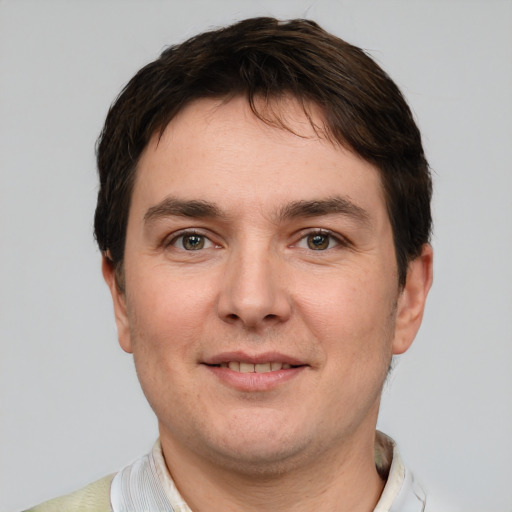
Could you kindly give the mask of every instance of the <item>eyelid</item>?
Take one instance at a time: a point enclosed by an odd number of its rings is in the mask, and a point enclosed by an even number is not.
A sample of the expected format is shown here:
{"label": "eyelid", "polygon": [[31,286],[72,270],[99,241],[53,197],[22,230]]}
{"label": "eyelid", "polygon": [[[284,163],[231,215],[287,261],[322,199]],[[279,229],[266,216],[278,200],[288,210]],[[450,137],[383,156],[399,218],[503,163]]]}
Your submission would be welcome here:
{"label": "eyelid", "polygon": [[346,247],[350,245],[350,241],[345,237],[336,232],[323,228],[309,228],[301,230],[297,234],[297,241],[292,246],[298,247],[300,242],[304,240],[309,236],[320,235],[327,236],[336,242],[335,247],[331,247],[322,251],[317,252],[323,252],[326,250],[332,249],[339,246]]}
{"label": "eyelid", "polygon": [[220,246],[212,240],[212,235],[208,234],[203,230],[196,228],[185,228],[174,232],[166,236],[161,244],[165,248],[172,246],[177,248],[175,244],[181,238],[188,236],[200,236],[204,238],[212,245],[204,248],[216,247]]}

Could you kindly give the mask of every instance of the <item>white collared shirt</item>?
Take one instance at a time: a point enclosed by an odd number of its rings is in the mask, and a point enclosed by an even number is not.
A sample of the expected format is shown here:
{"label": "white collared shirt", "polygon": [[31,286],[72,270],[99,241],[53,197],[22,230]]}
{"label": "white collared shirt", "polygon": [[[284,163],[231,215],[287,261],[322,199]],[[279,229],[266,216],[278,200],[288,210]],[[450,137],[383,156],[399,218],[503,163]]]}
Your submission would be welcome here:
{"label": "white collared shirt", "polygon": [[[192,512],[176,487],[167,468],[159,440],[157,441],[151,452],[140,458],[117,473],[112,482],[111,489],[111,500],[113,512]],[[415,482],[412,473],[406,469],[396,445],[392,439],[377,431],[378,441],[376,450],[386,450],[385,454],[376,453],[377,458],[385,460],[391,459],[388,477],[383,492],[373,512],[424,512],[426,501],[425,493]]]}

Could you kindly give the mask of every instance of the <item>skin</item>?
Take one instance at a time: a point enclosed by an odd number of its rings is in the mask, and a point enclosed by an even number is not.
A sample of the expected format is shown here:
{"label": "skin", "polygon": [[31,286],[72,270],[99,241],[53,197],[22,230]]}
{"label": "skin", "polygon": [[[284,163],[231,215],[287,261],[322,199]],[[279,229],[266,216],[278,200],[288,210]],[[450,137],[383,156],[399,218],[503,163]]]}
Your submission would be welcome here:
{"label": "skin", "polygon": [[[213,499],[218,510],[305,510],[372,511],[384,487],[374,467],[373,448],[381,391],[391,357],[408,349],[419,327],[432,277],[432,249],[426,245],[420,257],[410,263],[405,288],[399,289],[393,238],[378,171],[358,156],[317,136],[299,106],[291,99],[274,104],[295,133],[267,125],[255,117],[243,98],[226,101],[200,99],[186,107],[169,125],[161,138],[153,137],[140,160],[129,213],[124,264],[124,294],[116,285],[114,270],[104,258],[103,273],[112,293],[120,345],[133,355],[141,385],[158,418],[163,454],[178,488],[194,511],[210,510]],[[216,365],[224,359],[260,362],[267,360],[293,361],[293,367],[272,373],[243,374]],[[321,115],[312,107],[313,119],[321,127]],[[323,206],[312,212],[311,201]]]}

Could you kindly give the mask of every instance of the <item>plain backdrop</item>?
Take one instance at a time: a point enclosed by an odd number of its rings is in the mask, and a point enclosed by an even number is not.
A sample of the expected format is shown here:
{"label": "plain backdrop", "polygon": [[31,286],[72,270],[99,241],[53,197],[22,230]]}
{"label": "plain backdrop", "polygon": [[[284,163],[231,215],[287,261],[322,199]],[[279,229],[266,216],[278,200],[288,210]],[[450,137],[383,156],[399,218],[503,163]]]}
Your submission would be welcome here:
{"label": "plain backdrop", "polygon": [[138,1],[0,0],[0,511],[13,511],[70,491],[119,468],[150,449],[157,435],[156,421],[139,388],[131,358],[118,347],[109,294],[100,274],[100,255],[93,241],[92,222],[97,187],[93,147],[110,103],[133,74],[165,48],[200,31],[254,15],[311,18],[339,36],[364,48],[390,73],[408,98],[422,131],[435,182],[435,281],[422,328],[410,352],[401,358],[385,389],[379,427],[399,441],[403,456],[429,493],[429,511],[512,512],[512,59],[512,1],[484,0],[405,1],[154,0]]}

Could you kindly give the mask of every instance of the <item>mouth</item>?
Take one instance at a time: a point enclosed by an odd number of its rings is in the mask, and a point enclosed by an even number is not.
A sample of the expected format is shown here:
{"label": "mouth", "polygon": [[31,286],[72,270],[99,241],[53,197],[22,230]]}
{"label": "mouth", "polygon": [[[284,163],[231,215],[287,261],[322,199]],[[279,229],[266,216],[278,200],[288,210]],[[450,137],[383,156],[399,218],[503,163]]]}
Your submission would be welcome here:
{"label": "mouth", "polygon": [[228,368],[236,372],[243,373],[266,373],[290,369],[294,367],[303,366],[301,365],[294,365],[277,361],[274,361],[262,363],[254,363],[239,361],[229,361],[214,365],[208,365],[211,366],[215,366],[221,368]]}
{"label": "mouth", "polygon": [[225,384],[241,391],[265,391],[270,390],[296,377],[309,367],[307,363],[286,355],[275,353],[269,353],[254,355],[236,351],[227,353],[218,354],[202,362],[203,367],[209,370],[218,379]]}

